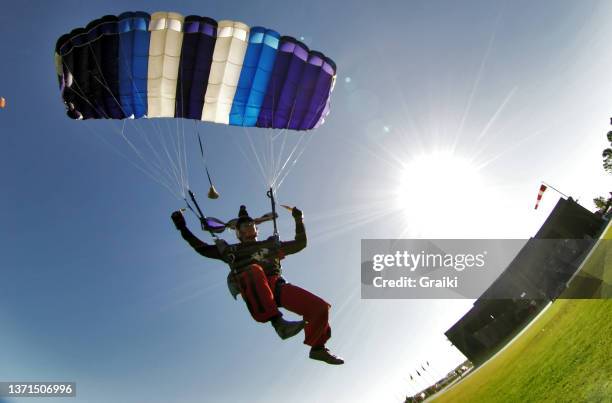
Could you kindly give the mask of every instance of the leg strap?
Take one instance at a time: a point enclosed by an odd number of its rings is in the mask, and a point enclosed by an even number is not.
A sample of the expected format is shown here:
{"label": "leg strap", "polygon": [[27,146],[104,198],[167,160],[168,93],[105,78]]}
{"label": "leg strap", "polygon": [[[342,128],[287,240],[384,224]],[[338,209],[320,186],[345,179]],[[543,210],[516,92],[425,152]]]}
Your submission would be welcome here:
{"label": "leg strap", "polygon": [[274,298],[277,306],[282,306],[280,295],[281,293],[281,289],[284,284],[286,284],[286,280],[282,277],[279,277],[276,282],[274,288]]}

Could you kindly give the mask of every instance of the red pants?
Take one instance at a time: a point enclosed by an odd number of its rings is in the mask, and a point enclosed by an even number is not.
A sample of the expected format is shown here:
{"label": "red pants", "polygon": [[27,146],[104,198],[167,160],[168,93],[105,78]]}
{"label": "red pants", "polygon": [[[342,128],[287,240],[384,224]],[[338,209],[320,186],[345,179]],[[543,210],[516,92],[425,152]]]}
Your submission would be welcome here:
{"label": "red pants", "polygon": [[[277,307],[282,307],[303,317],[306,323],[305,328],[305,338],[304,343],[310,346],[323,346],[331,336],[331,331],[328,321],[328,313],[330,306],[327,302],[315,295],[299,287],[284,282],[280,275],[267,276],[259,265],[254,264],[238,275],[238,282],[242,296],[253,318],[259,322],[266,322],[281,314]],[[274,293],[278,286],[280,289],[276,301]]]}

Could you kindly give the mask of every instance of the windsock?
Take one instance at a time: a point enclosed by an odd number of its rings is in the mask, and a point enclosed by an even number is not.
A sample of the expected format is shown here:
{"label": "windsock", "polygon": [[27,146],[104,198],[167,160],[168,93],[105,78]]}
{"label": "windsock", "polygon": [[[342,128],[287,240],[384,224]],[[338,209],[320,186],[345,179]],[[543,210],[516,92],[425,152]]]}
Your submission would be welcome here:
{"label": "windsock", "polygon": [[546,191],[547,187],[546,185],[542,184],[541,184],[537,198],[537,201],[535,205],[535,209],[537,209],[540,202],[542,198],[544,192]]}

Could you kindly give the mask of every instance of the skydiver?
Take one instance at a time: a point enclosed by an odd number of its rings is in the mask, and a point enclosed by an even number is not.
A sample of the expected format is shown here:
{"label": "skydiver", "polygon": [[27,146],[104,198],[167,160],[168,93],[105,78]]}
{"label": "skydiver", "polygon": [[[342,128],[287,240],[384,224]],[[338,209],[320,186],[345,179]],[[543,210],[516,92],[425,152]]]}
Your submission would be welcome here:
{"label": "skydiver", "polygon": [[[280,241],[273,236],[264,241],[257,241],[258,230],[254,221],[248,214],[245,206],[240,206],[239,216],[236,225],[236,233],[239,243],[229,244],[222,240],[216,240],[214,245],[207,244],[199,239],[187,228],[185,220],[180,210],[173,212],[171,218],[184,239],[200,254],[208,258],[222,260],[229,265],[228,285],[234,299],[240,293],[253,318],[260,323],[270,322],[280,338],[284,340],[297,334],[304,328],[305,334],[304,344],[311,347],[309,358],[335,365],[343,364],[344,360],[329,352],[325,344],[331,336],[331,329],[328,322],[329,304],[319,297],[301,288],[286,282],[281,275],[281,260],[288,255],[296,253],[305,248],[307,241],[302,212],[297,208],[292,208],[292,215],[295,220],[296,230],[295,239],[291,241]],[[303,317],[302,321],[286,321],[278,307],[282,307]]]}

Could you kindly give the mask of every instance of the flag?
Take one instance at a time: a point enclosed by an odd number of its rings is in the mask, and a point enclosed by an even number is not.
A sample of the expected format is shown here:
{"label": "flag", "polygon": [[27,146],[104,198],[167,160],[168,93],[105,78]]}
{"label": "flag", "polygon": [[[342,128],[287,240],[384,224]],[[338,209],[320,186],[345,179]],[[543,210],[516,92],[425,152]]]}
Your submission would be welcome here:
{"label": "flag", "polygon": [[543,193],[546,191],[547,187],[546,185],[542,184],[541,184],[538,195],[536,204],[535,205],[535,209],[537,209],[540,202],[542,198]]}

